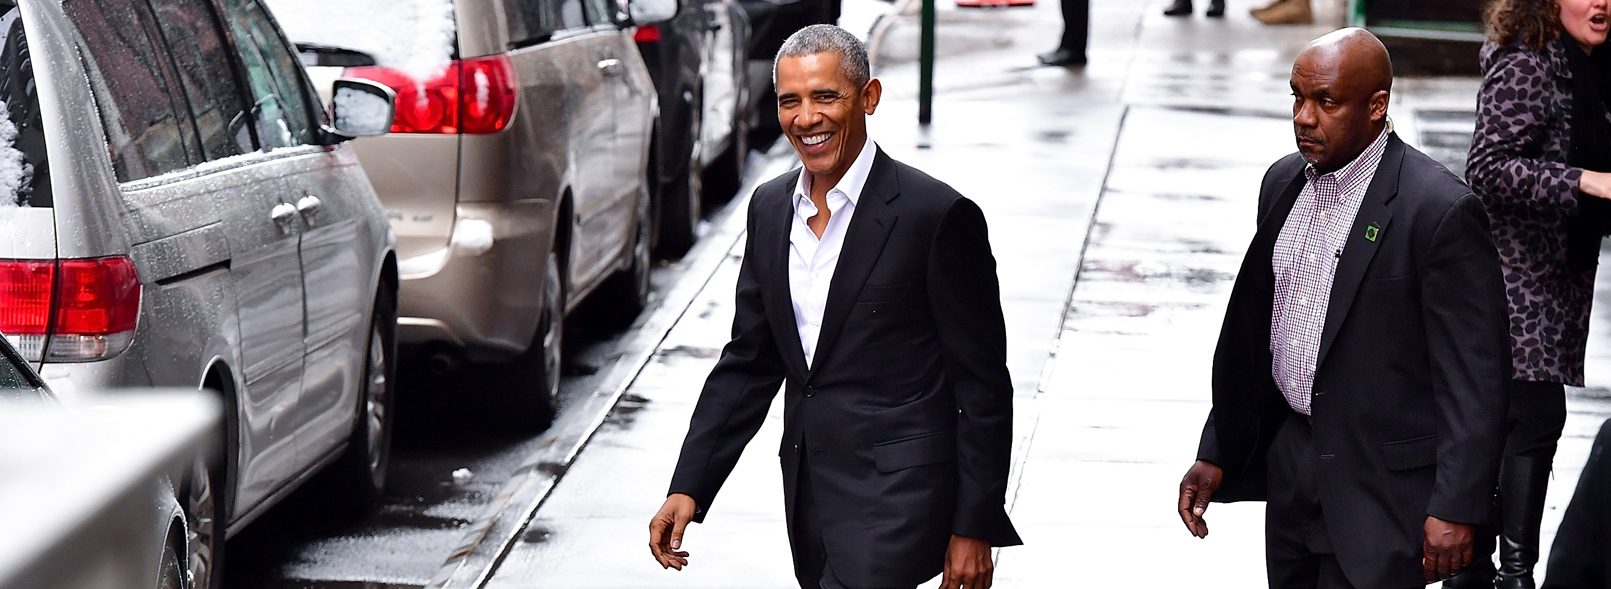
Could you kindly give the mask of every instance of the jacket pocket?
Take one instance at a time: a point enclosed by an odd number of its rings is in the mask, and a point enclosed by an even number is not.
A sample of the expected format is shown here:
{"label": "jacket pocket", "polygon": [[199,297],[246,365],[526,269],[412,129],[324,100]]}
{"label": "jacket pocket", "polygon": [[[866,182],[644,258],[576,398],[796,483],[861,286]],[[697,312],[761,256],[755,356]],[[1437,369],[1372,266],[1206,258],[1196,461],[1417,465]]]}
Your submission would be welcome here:
{"label": "jacket pocket", "polygon": [[1435,434],[1406,440],[1386,443],[1381,446],[1384,463],[1387,469],[1391,471],[1401,471],[1434,465],[1437,458],[1437,440]]}
{"label": "jacket pocket", "polygon": [[877,470],[883,474],[923,465],[951,462],[955,460],[956,448],[955,435],[949,432],[936,432],[874,444],[873,455]]}
{"label": "jacket pocket", "polygon": [[863,286],[858,294],[856,302],[863,303],[883,302],[901,299],[910,289],[910,283],[900,283],[888,285],[878,285],[868,284]]}

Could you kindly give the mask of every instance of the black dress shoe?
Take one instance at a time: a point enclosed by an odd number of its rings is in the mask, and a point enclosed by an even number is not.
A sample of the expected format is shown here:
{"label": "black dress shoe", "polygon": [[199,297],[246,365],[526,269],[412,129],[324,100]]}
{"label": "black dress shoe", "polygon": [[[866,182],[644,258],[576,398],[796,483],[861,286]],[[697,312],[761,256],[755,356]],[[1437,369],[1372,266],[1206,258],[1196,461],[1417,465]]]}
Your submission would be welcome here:
{"label": "black dress shoe", "polygon": [[1059,49],[1055,51],[1038,55],[1040,63],[1047,66],[1082,66],[1087,64],[1087,57],[1082,53],[1077,53],[1071,50],[1063,49]]}
{"label": "black dress shoe", "polygon": [[1224,16],[1225,12],[1225,4],[1224,0],[1212,0],[1205,14],[1208,17],[1219,18]]}
{"label": "black dress shoe", "polygon": [[1188,16],[1192,13],[1193,9],[1191,0],[1175,0],[1172,4],[1163,11],[1164,16]]}

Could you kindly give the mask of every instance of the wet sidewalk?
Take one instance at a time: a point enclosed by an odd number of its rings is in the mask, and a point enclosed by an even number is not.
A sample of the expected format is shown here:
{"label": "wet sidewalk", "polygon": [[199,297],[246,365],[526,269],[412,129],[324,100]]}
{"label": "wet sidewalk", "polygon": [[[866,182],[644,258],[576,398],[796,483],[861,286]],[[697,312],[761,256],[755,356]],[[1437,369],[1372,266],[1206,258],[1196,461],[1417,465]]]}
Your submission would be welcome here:
{"label": "wet sidewalk", "polygon": [[[1003,290],[1017,418],[1009,509],[1027,544],[998,552],[997,587],[1263,586],[1262,505],[1215,505],[1207,515],[1213,531],[1206,541],[1190,538],[1174,513],[1176,484],[1191,461],[1208,402],[1209,364],[1226,297],[1252,228],[1257,186],[1268,163],[1293,150],[1286,76],[1300,46],[1331,26],[1261,28],[1236,2],[1224,21],[1163,18],[1160,3],[1093,0],[1092,64],[1082,70],[1034,67],[1034,53],[1050,50],[1061,27],[1055,2],[1033,8],[986,12],[941,6],[934,126],[925,132],[916,127],[916,16],[890,17],[872,37],[876,74],[885,84],[884,102],[871,121],[871,136],[892,156],[926,170],[980,203],[989,220]],[[775,445],[781,426],[778,403],[713,506],[707,523],[690,527],[685,542],[692,564],[683,572],[662,571],[647,552],[646,522],[661,503],[698,390],[728,336],[742,236],[732,240],[720,265],[501,562],[488,587],[673,587],[770,589],[793,587]],[[1457,167],[1468,141],[1476,80],[1400,80],[1392,111],[1401,135]],[[1591,389],[1572,391],[1571,416],[1546,519],[1546,546],[1570,493],[1594,429],[1606,417],[1611,348],[1599,335],[1591,349]],[[1595,332],[1605,334],[1611,314],[1598,313]]]}

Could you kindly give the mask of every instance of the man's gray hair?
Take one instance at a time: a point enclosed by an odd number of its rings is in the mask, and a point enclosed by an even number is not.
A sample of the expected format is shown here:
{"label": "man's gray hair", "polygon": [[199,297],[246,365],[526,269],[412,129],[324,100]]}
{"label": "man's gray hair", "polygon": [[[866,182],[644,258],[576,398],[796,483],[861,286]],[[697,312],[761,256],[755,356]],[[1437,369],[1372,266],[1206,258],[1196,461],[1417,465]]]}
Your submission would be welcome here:
{"label": "man's gray hair", "polygon": [[815,24],[803,28],[791,35],[782,45],[774,61],[772,78],[775,88],[777,83],[777,64],[783,57],[797,57],[821,53],[833,53],[839,56],[843,74],[859,89],[866,85],[871,78],[869,59],[865,45],[851,33],[835,25]]}

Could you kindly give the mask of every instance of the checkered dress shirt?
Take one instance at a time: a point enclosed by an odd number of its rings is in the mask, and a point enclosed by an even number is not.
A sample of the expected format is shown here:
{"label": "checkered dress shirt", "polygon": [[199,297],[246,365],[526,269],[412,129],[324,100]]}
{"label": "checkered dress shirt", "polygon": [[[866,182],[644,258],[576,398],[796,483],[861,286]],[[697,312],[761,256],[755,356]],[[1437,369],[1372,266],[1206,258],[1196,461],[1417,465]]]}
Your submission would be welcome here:
{"label": "checkered dress shirt", "polygon": [[1311,414],[1311,397],[1320,344],[1335,272],[1364,195],[1376,171],[1385,147],[1387,134],[1385,129],[1362,154],[1344,167],[1329,174],[1319,175],[1311,164],[1305,168],[1306,183],[1278,236],[1272,262],[1275,279],[1274,301],[1271,328],[1272,374],[1292,410],[1304,415]]}

